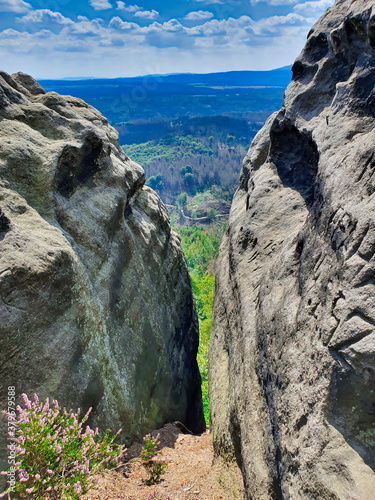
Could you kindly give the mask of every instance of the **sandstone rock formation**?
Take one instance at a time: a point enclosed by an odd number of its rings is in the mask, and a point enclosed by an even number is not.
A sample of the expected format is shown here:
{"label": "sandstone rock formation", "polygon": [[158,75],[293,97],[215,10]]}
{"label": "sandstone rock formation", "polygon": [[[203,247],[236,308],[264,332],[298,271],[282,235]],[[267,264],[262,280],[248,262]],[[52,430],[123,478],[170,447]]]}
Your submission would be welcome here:
{"label": "sandstone rock formation", "polygon": [[219,256],[210,351],[210,392],[215,452],[236,458],[241,464],[248,499],[273,499],[368,500],[375,498],[375,154],[375,6],[373,0],[339,0],[326,12],[309,33],[306,46],[294,64],[292,81],[286,91],[282,109],[271,117],[256,137],[243,164],[239,187],[233,202],[228,226]]}
{"label": "sandstone rock formation", "polygon": [[[1,409],[7,405],[7,386],[15,386],[17,395],[37,393],[41,398],[52,397],[70,408],[93,406],[93,425],[108,426],[114,431],[121,427],[127,440],[139,436],[169,420],[179,420],[197,432],[205,428],[200,394],[200,377],[196,361],[198,338],[197,320],[188,272],[178,236],[171,230],[167,212],[157,195],[144,184],[144,171],[126,156],[117,143],[117,133],[100,113],[79,99],[46,92],[30,77],[19,73],[11,77],[3,71],[0,75],[0,273]],[[7,436],[2,426],[1,436]]]}

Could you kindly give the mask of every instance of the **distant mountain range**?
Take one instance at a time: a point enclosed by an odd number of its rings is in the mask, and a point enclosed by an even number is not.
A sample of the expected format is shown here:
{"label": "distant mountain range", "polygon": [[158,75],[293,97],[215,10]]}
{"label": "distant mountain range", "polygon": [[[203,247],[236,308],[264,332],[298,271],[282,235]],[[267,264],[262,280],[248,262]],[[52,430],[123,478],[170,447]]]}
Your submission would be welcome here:
{"label": "distant mountain range", "polygon": [[179,74],[157,75],[148,75],[136,77],[108,79],[97,79],[93,78],[87,79],[39,80],[39,83],[47,90],[57,89],[55,87],[81,87],[104,86],[108,87],[121,85],[130,86],[141,85],[150,80],[155,80],[155,82],[173,85],[174,84],[206,86],[253,87],[285,87],[289,84],[291,77],[291,66],[285,67],[268,71],[236,71],[202,74],[187,73]]}
{"label": "distant mountain range", "polygon": [[[284,91],[291,79],[290,66],[270,71],[233,71],[224,73],[149,75],[131,78],[70,80],[39,80],[45,91],[54,91],[63,95],[70,95],[81,98],[99,110],[119,131],[121,140],[124,145],[131,138],[138,143],[153,138],[156,133],[180,117],[189,118],[207,116],[225,116],[262,124],[269,115],[281,106]],[[131,123],[133,128],[129,129]]]}

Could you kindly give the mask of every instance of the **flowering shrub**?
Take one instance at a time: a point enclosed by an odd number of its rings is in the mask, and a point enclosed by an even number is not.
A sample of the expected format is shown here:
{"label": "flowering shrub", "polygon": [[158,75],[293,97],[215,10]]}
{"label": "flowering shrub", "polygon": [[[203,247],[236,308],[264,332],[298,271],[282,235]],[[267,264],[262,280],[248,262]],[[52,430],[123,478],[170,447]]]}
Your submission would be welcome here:
{"label": "flowering shrub", "polygon": [[143,445],[142,451],[140,456],[143,461],[145,462],[151,459],[157,452],[156,448],[159,443],[159,439],[160,435],[159,433],[154,439],[150,434],[147,434],[143,439],[144,444]]}
{"label": "flowering shrub", "polygon": [[160,435],[159,433],[155,438],[151,437],[151,434],[147,434],[143,439],[143,446],[141,454],[141,459],[145,462],[146,462],[151,459],[155,454],[156,456],[157,451],[156,449],[159,443],[159,439]]}
{"label": "flowering shrub", "polygon": [[[47,398],[44,404],[40,403],[36,394],[32,403],[24,393],[23,398],[25,408],[17,407],[18,417],[15,423],[16,430],[15,436],[11,436],[17,444],[16,451],[16,466],[17,480],[14,490],[22,494],[27,494],[28,498],[43,499],[47,493],[54,499],[77,499],[94,486],[93,476],[102,470],[114,467],[118,464],[125,451],[125,446],[114,444],[114,440],[121,430],[112,438],[108,429],[100,439],[98,429],[92,430],[88,425],[83,431],[83,425],[87,420],[91,410],[79,421],[80,410],[75,413],[60,408],[57,401],[53,401],[51,407]],[[0,497],[4,497],[8,492],[3,492]]]}
{"label": "flowering shrub", "polygon": [[165,462],[157,461],[159,462],[154,461],[150,461],[146,466],[148,470],[149,474],[149,478],[147,479],[146,484],[150,485],[153,484],[158,483],[161,481],[161,477],[165,472],[166,464]]}
{"label": "flowering shrub", "polygon": [[157,446],[160,442],[159,441],[160,433],[154,438],[149,434],[143,438],[144,443],[140,457],[142,459],[144,467],[146,468],[149,474],[149,477],[146,482],[149,485],[154,484],[160,482],[162,474],[164,474],[166,466],[165,462],[151,460],[157,453]]}

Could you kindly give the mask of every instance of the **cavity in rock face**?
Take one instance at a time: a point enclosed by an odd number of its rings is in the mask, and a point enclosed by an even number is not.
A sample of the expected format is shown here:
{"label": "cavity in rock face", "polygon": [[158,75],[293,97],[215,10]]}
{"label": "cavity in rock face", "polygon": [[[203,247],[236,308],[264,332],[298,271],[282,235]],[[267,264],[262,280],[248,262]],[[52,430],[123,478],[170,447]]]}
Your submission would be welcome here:
{"label": "cavity in rock face", "polygon": [[[121,427],[126,441],[137,438],[171,420],[179,420],[196,433],[205,429],[200,390],[200,377],[196,361],[198,342],[198,324],[189,277],[179,238],[171,229],[166,209],[156,194],[144,184],[144,173],[140,166],[128,159],[119,146],[117,133],[100,113],[79,99],[46,92],[30,77],[21,73],[11,76],[0,72],[0,348],[1,407],[6,408],[8,386],[15,386],[19,403],[22,392],[31,395],[35,392],[42,398],[57,398],[62,406],[85,411],[92,405],[91,424],[115,431]],[[6,431],[2,420],[0,446],[5,450]]]}
{"label": "cavity in rock face", "polygon": [[209,364],[211,415],[215,452],[238,460],[242,470],[248,499],[286,498],[369,499],[375,496],[375,273],[375,140],[374,105],[375,101],[374,4],[367,0],[348,1],[340,0],[326,12],[309,33],[306,45],[293,67],[293,79],[286,92],[282,109],[271,117],[256,137],[243,164],[239,187],[233,201],[228,227],[221,246],[217,270]]}

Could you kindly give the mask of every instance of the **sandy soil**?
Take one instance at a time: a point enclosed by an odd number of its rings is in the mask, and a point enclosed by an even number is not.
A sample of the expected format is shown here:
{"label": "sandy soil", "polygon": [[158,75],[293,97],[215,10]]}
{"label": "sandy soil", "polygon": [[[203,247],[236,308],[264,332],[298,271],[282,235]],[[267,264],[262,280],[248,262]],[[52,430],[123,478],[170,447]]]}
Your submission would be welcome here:
{"label": "sandy soil", "polygon": [[184,434],[176,425],[168,424],[151,435],[155,436],[160,433],[158,452],[153,460],[165,462],[167,467],[160,483],[148,486],[146,482],[148,477],[148,472],[138,457],[141,451],[142,445],[136,443],[129,449],[124,465],[114,471],[109,471],[99,478],[97,489],[89,492],[81,500],[147,500],[149,494],[155,493],[154,500],[167,500],[169,495],[170,500],[189,500],[193,499],[206,500],[234,500],[243,498],[243,487],[241,473],[236,464],[227,465],[220,459],[214,460],[212,442],[212,437],[208,432],[199,436]]}

